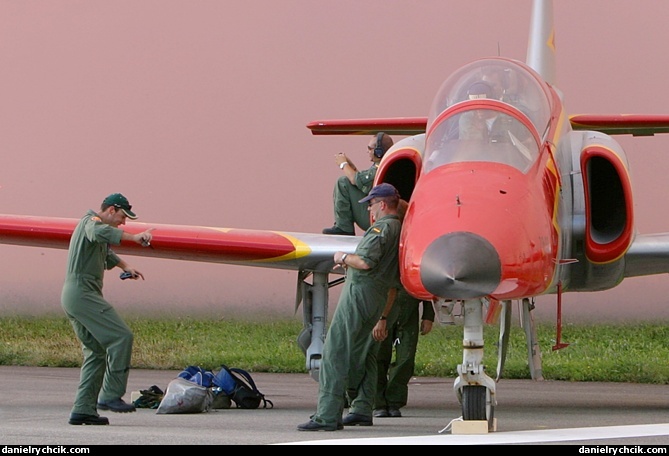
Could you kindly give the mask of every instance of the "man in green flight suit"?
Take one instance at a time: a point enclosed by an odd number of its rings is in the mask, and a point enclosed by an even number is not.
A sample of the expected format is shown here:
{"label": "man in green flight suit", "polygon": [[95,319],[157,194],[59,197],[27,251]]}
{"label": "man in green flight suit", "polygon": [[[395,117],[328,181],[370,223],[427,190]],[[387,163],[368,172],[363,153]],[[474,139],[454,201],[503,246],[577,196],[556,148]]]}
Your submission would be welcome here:
{"label": "man in green flight suit", "polygon": [[135,411],[135,406],[124,402],[122,398],[126,392],[133,342],[133,335],[130,329],[113,308],[104,298],[102,292],[104,271],[117,267],[128,273],[131,279],[144,279],[143,274],[116,255],[109,245],[118,245],[123,241],[131,241],[144,246],[150,246],[153,228],[136,234],[131,234],[117,227],[125,224],[126,218],[137,219],[126,197],[119,193],[114,193],[105,198],[98,212],[90,209],[78,223],[70,239],[66,276],[61,297],[61,304],[82,346],[84,357],[80,374],[80,380],[69,421],[73,425],[108,425],[109,420],[98,415],[98,409],[122,413]]}
{"label": "man in green flight suit", "polygon": [[333,192],[335,224],[331,227],[323,229],[323,234],[355,235],[355,223],[363,230],[367,230],[370,225],[370,219],[366,203],[358,202],[367,196],[373,185],[379,163],[384,155],[393,145],[392,137],[380,131],[376,136],[371,139],[367,146],[369,159],[373,163],[369,169],[359,171],[354,163],[343,153],[335,154],[335,161],[344,174],[338,178]]}
{"label": "man in green flight suit", "polygon": [[[414,373],[416,353],[419,335],[426,335],[431,331],[435,316],[434,308],[430,301],[422,301],[410,295],[405,289],[401,288],[398,292],[395,303],[388,316],[388,337],[380,343],[378,354],[378,377],[373,417],[402,417],[400,409],[407,404],[408,394],[408,384]],[[393,350],[396,360],[392,361]],[[422,304],[422,318],[420,314],[420,308]]]}
{"label": "man in green flight suit", "polygon": [[[376,351],[370,351],[370,335],[385,309],[394,302],[396,291],[401,285],[399,278],[399,238],[401,226],[397,211],[400,198],[396,188],[389,184],[383,183],[374,187],[360,202],[367,203],[374,224],[365,232],[353,255],[339,251],[334,254],[334,262],[346,268],[346,279],[325,340],[319,375],[319,392],[317,410],[308,422],[298,425],[298,431],[332,431],[343,429],[343,425],[372,425],[371,403],[367,416],[355,416],[346,423],[342,418],[348,386],[354,384],[362,388],[370,384],[373,389],[376,383]],[[362,373],[371,372],[375,374],[366,380]],[[384,327],[383,336],[388,335]]]}
{"label": "man in green flight suit", "polygon": [[[413,374],[418,337],[418,313],[420,301],[408,294],[407,290],[400,286],[397,291],[394,303],[388,303],[368,340],[370,345],[370,356],[376,356],[377,364],[364,366],[350,376],[347,397],[350,404],[349,413],[343,420],[344,425],[353,425],[368,426],[374,424],[369,417],[374,407],[373,417],[401,417],[400,408],[406,405],[408,396],[408,382]],[[431,302],[424,302],[423,313],[424,320],[421,324],[421,333],[426,334],[431,331],[434,313]],[[409,205],[405,200],[400,200],[397,213],[402,223]],[[396,361],[391,365],[393,349],[395,349]]]}

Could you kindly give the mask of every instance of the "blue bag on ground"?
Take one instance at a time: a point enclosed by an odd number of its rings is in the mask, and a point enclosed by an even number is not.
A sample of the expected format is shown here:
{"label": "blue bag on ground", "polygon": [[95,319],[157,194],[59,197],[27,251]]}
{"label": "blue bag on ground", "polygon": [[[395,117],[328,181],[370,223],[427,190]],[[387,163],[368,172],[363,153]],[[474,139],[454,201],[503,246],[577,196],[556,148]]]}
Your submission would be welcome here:
{"label": "blue bag on ground", "polygon": [[221,365],[221,369],[213,378],[213,384],[218,387],[229,396],[231,400],[235,402],[237,408],[251,409],[255,409],[259,407],[261,402],[263,403],[263,408],[273,408],[273,403],[264,396],[258,389],[250,374],[245,370],[238,368],[230,368],[225,365]]}
{"label": "blue bag on ground", "polygon": [[218,387],[229,396],[233,394],[236,384],[235,379],[231,373],[225,368],[221,368],[219,372],[215,376],[213,380],[213,384]]}
{"label": "blue bag on ground", "polygon": [[177,378],[182,378],[197,384],[205,387],[209,387],[213,386],[214,373],[212,371],[203,369],[202,367],[196,366],[187,366],[183,371],[178,374]]}

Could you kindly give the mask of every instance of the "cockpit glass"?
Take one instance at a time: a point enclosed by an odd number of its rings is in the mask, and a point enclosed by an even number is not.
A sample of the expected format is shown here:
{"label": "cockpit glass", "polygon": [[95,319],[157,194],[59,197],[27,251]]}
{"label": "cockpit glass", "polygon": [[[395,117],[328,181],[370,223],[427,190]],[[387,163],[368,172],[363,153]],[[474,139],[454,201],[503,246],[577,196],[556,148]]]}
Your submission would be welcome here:
{"label": "cockpit glass", "polygon": [[426,146],[426,159],[424,163],[424,171],[428,172],[436,167],[446,164],[467,161],[483,161],[503,163],[517,168],[522,172],[527,172],[539,154],[539,146],[531,132],[519,119],[492,109],[474,109],[450,116],[439,124],[428,136]]}
{"label": "cockpit glass", "polygon": [[550,107],[547,90],[544,84],[532,70],[515,61],[504,59],[496,59],[492,58],[477,61],[465,66],[449,77],[441,86],[431,106],[428,116],[428,130],[437,117],[447,109],[455,105],[472,99],[471,87],[489,86],[490,90],[485,94],[478,93],[474,95],[479,98],[483,95],[488,98],[507,103],[524,113],[541,133],[545,131],[550,118]]}
{"label": "cockpit glass", "polygon": [[[539,147],[533,134],[519,119],[523,119],[533,126],[540,138],[549,130],[551,113],[548,88],[533,70],[518,61],[500,58],[491,58],[477,61],[465,66],[449,77],[442,85],[432,104],[428,115],[424,170],[429,171],[442,164],[464,161],[494,161],[511,165],[526,172],[539,155]],[[496,107],[482,108],[480,103],[486,99],[493,100]]]}

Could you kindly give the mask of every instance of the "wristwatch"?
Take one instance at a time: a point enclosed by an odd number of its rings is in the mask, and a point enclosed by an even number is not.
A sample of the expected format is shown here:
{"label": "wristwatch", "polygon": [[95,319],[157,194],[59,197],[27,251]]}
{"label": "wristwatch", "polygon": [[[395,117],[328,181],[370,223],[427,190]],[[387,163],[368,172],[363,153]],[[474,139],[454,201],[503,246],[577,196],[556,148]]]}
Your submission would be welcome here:
{"label": "wristwatch", "polygon": [[380,321],[384,321],[387,320],[387,317],[382,315],[379,319]]}
{"label": "wristwatch", "polygon": [[345,265],[345,261],[348,255],[347,253],[344,253],[341,258],[341,264]]}
{"label": "wristwatch", "polygon": [[342,169],[342,171],[347,164],[348,166],[348,162],[344,162],[339,165],[340,169]]}

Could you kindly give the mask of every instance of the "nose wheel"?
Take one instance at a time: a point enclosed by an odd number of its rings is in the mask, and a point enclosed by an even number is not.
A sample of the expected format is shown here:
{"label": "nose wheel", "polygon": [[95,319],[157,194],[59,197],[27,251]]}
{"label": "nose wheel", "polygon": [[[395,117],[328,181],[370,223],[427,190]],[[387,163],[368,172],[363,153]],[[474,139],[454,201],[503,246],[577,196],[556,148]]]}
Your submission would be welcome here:
{"label": "nose wheel", "polygon": [[463,387],[462,395],[462,412],[463,420],[473,420],[488,421],[488,430],[494,430],[494,405],[490,399],[490,395],[489,391],[485,386],[479,385],[471,385]]}
{"label": "nose wheel", "polygon": [[464,421],[472,420],[487,421],[489,430],[494,430],[495,384],[494,380],[485,373],[485,369],[482,363],[484,342],[483,337],[483,302],[477,299],[463,301],[464,325],[463,348],[463,363],[458,366],[458,376],[455,381],[454,386],[462,407],[462,417]]}

